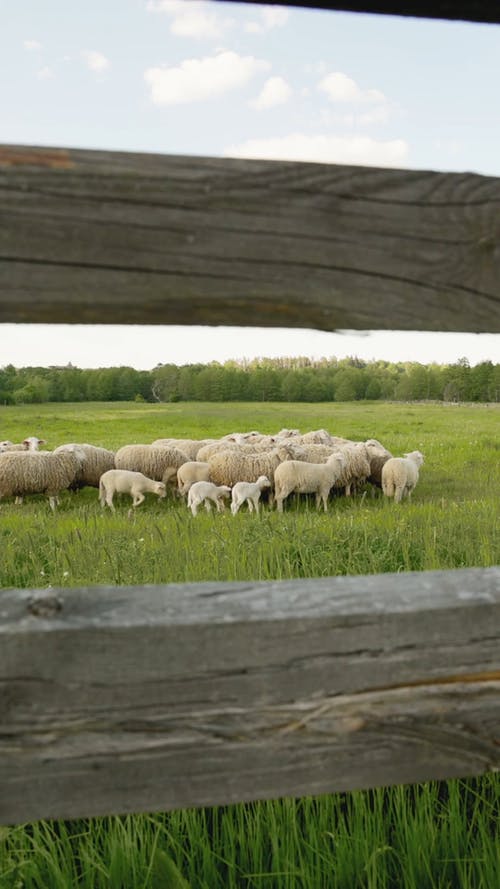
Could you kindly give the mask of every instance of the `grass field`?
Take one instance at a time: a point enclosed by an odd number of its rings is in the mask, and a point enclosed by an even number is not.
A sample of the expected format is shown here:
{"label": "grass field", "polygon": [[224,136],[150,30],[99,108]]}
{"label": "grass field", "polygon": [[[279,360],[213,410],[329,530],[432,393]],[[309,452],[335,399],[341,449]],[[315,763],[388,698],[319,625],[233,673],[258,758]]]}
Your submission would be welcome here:
{"label": "grass field", "polygon": [[[128,442],[150,442],[159,437],[214,437],[236,430],[278,431],[283,426],[307,430],[320,428],[354,439],[379,438],[395,455],[419,448],[426,458],[412,501],[397,506],[379,494],[332,499],[328,514],[317,513],[311,501],[291,499],[282,515],[266,511],[258,518],[247,513],[191,516],[184,504],[172,497],[160,502],[151,497],[128,518],[129,501],[118,501],[116,514],[102,513],[94,488],[64,495],[54,515],[43,497],[29,498],[20,507],[11,500],[0,502],[0,587],[32,588],[218,580],[272,579],[486,566],[499,564],[500,410],[499,406],[447,406],[436,404],[377,404],[101,404],[9,406],[0,408],[0,439],[19,440],[30,434],[46,438],[49,449],[68,441],[85,441],[115,449]],[[213,809],[0,828],[0,887],[180,887],[247,887],[407,889],[476,889],[500,887],[499,780],[495,774],[472,779],[298,800],[286,800]]]}

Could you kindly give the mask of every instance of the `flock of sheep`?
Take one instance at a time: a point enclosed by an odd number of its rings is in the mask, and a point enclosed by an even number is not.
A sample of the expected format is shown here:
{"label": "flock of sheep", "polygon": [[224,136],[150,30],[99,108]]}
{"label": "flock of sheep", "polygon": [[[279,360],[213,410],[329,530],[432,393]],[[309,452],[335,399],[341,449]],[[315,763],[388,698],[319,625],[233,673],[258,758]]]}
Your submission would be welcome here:
{"label": "flock of sheep", "polygon": [[149,444],[127,444],[115,452],[92,444],[67,443],[49,451],[40,450],[44,440],[31,436],[18,443],[0,441],[0,498],[13,497],[20,503],[26,495],[45,494],[54,511],[62,491],[90,486],[98,489],[100,504],[114,510],[114,494],[125,494],[132,497],[132,506],[137,507],[149,492],[163,499],[170,487],[187,500],[188,507],[195,516],[201,504],[210,512],[213,503],[219,512],[224,510],[224,500],[231,498],[231,513],[236,514],[245,502],[249,511],[258,513],[262,494],[281,512],[286,498],[293,493],[315,495],[316,507],[326,510],[331,491],[348,495],[356,493],[368,482],[396,502],[410,496],[417,483],[424,456],[417,450],[396,458],[378,441],[373,439],[361,442],[331,435],[323,429],[302,433],[295,429],[283,429],[274,435],[262,434],[256,431],[229,434],[219,439],[200,440],[167,438],[158,439]]}

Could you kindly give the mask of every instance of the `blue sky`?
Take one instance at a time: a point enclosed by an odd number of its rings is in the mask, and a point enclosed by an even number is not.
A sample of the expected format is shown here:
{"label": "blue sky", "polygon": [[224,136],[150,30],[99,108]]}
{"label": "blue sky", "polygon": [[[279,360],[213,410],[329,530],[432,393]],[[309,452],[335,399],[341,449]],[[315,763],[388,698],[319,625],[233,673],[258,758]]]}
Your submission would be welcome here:
{"label": "blue sky", "polygon": [[[84,4],[58,0],[0,0],[2,19],[0,46],[0,142],[198,155],[263,157],[479,173],[500,176],[500,29],[494,26],[241,4],[176,0],[89,0]],[[500,362],[500,337],[491,335],[329,334],[316,332],[170,328],[121,328],[114,337],[107,328],[4,326],[1,332],[0,364],[53,364],[71,360],[80,366],[127,364],[146,368],[165,361],[205,360],[285,354],[379,357],[390,360],[451,361],[466,355],[472,363],[487,357]]]}

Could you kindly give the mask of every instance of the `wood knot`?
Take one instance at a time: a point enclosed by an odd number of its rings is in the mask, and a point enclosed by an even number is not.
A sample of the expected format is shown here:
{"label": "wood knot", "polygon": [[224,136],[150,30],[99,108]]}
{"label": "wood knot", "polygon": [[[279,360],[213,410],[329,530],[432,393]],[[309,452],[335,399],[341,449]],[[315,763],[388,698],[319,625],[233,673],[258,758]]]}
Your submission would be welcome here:
{"label": "wood knot", "polygon": [[62,599],[53,594],[43,594],[32,597],[28,600],[27,607],[28,612],[34,616],[42,618],[52,618],[62,610],[63,604]]}

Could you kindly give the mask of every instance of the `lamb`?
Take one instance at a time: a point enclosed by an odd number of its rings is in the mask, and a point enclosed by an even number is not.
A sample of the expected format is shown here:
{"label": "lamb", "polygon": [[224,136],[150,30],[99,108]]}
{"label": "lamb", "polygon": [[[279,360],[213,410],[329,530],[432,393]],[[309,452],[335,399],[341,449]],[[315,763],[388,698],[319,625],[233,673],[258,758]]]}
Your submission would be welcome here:
{"label": "lamb", "polygon": [[419,478],[419,469],[424,461],[424,455],[417,450],[406,454],[402,457],[392,457],[384,464],[381,475],[382,485],[382,489],[385,496],[394,497],[394,502],[399,502],[406,496],[410,498]]}
{"label": "lamb", "polygon": [[166,484],[176,477],[177,470],[183,463],[188,462],[184,453],[179,449],[172,447],[157,447],[146,444],[130,444],[122,447],[115,453],[115,468],[141,472],[147,477],[157,481],[162,481]]}
{"label": "lamb", "polygon": [[85,455],[83,451],[75,447],[74,451],[65,451],[60,453],[39,451],[7,452],[0,454],[0,497],[23,497],[29,494],[46,494],[49,499],[50,508],[54,511],[59,501],[59,493],[70,486],[84,461]]}
{"label": "lamb", "polygon": [[231,511],[234,516],[243,504],[247,501],[249,513],[255,510],[257,514],[259,511],[259,503],[261,494],[264,489],[271,487],[271,482],[265,475],[261,475],[255,483],[240,481],[233,486],[231,496],[232,498]]}
{"label": "lamb", "polygon": [[187,501],[187,505],[191,509],[193,516],[197,515],[199,507],[203,502],[208,513],[211,511],[211,502],[216,503],[217,511],[222,512],[225,508],[223,499],[229,497],[231,490],[230,486],[224,485],[219,486],[207,481],[196,481],[189,489]]}
{"label": "lamb", "polygon": [[209,481],[209,463],[200,461],[188,461],[181,466],[177,471],[177,482],[180,495],[187,494],[192,484],[198,481]]}
{"label": "lamb", "polygon": [[316,508],[319,509],[322,500],[325,513],[327,509],[327,501],[331,489],[337,482],[344,468],[344,457],[340,454],[333,454],[322,464],[291,460],[283,462],[276,468],[274,476],[275,494],[276,505],[279,512],[283,512],[283,500],[292,492],[309,494],[313,492],[316,496]]}
{"label": "lamb", "polygon": [[155,493],[159,499],[166,497],[166,485],[162,482],[151,479],[139,472],[120,469],[110,469],[102,474],[99,484],[99,500],[103,508],[107,505],[114,513],[115,509],[113,502],[114,494],[129,494],[133,499],[132,507],[136,507],[144,501],[146,493]]}
{"label": "lamb", "polygon": [[0,441],[0,453],[7,451],[34,451],[38,450],[40,445],[46,444],[46,441],[35,436],[31,436],[24,439],[22,442],[14,443],[9,440]]}
{"label": "lamb", "polygon": [[62,451],[71,451],[75,449],[80,449],[84,454],[84,460],[70,487],[73,490],[80,489],[86,486],[98,488],[101,476],[107,471],[115,468],[115,453],[107,448],[85,443],[80,444],[72,443],[66,443],[55,448],[53,453],[58,453]]}

